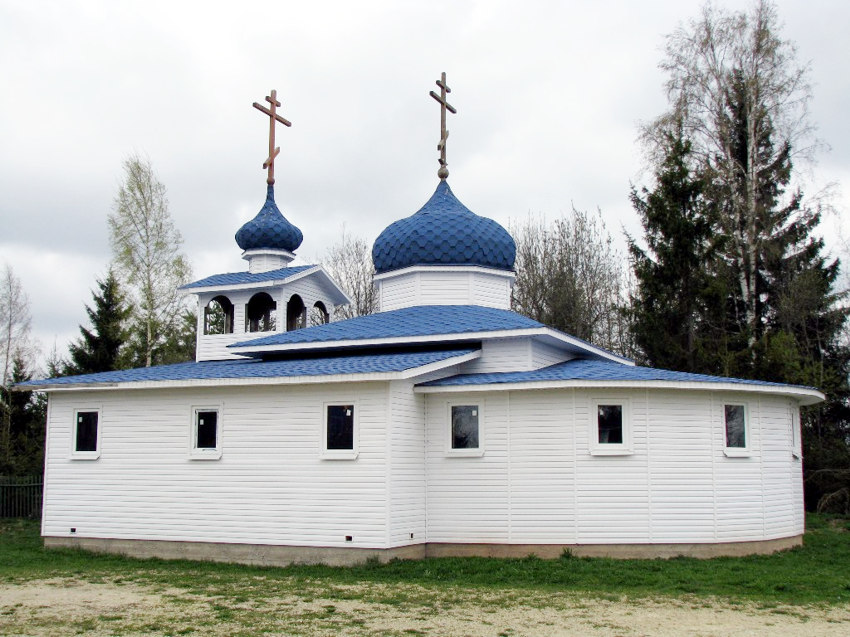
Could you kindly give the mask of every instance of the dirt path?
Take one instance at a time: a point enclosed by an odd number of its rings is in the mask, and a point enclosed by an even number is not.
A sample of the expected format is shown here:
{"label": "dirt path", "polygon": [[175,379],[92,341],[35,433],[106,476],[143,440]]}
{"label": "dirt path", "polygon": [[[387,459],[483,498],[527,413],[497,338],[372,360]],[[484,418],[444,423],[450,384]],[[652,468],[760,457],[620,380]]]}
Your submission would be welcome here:
{"label": "dirt path", "polygon": [[492,637],[584,635],[599,636],[724,636],[781,635],[829,637],[850,635],[850,606],[837,608],[731,606],[702,600],[600,600],[568,594],[547,595],[514,590],[490,594],[462,589],[426,589],[415,586],[364,585],[327,587],[320,582],[298,585],[284,594],[263,595],[261,587],[226,595],[111,581],[95,583],[66,578],[0,585],[0,635],[243,635],[265,634],[319,636],[344,635],[453,636]]}

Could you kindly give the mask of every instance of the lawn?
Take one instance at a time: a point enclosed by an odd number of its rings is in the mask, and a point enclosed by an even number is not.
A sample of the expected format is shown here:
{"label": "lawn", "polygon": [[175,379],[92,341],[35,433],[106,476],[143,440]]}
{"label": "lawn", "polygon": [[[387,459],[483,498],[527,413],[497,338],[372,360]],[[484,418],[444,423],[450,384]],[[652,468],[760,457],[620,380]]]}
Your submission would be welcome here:
{"label": "lawn", "polygon": [[557,560],[544,560],[531,556],[522,559],[444,558],[415,561],[395,560],[383,565],[372,561],[353,567],[297,566],[278,568],[181,561],[142,560],[70,550],[45,550],[41,544],[37,522],[16,520],[0,522],[0,581],[12,582],[70,576],[88,579],[118,577],[144,583],[160,583],[204,591],[221,587],[239,589],[253,578],[261,577],[265,582],[323,582],[342,586],[364,582],[379,584],[415,584],[425,588],[449,585],[482,590],[516,589],[577,592],[585,595],[647,597],[684,595],[771,604],[795,605],[814,604],[847,604],[850,600],[850,519],[809,516],[803,547],[771,555],[736,558],[649,560],[618,560],[598,558],[576,558],[566,554]]}

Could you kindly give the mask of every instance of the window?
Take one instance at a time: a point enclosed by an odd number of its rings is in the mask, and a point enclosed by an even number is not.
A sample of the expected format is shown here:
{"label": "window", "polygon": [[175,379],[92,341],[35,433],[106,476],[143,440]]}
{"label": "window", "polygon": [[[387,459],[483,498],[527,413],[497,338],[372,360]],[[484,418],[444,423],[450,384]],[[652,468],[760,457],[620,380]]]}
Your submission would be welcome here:
{"label": "window", "polygon": [[226,296],[220,295],[213,298],[204,309],[204,335],[210,335],[229,334],[233,332],[234,306]]}
{"label": "window", "polygon": [[724,404],[724,411],[725,439],[725,452],[727,456],[740,456],[749,455],[749,433],[747,425],[747,410],[745,404]]}
{"label": "window", "polygon": [[323,434],[324,442],[323,457],[334,459],[354,459],[357,455],[357,447],[355,404],[325,404],[324,430]]}
{"label": "window", "polygon": [[449,429],[448,434],[448,455],[455,456],[482,456],[483,452],[481,404],[448,404]]}
{"label": "window", "polygon": [[221,457],[219,411],[218,407],[195,407],[193,411],[193,416],[191,438],[191,446],[190,457],[198,459],[217,459]]}
{"label": "window", "polygon": [[277,306],[276,303],[268,293],[261,292],[254,295],[249,301],[246,307],[246,332],[259,332],[274,331],[276,327],[275,314]]}
{"label": "window", "polygon": [[74,411],[74,423],[72,435],[72,457],[76,459],[97,459],[100,455],[100,411],[96,409],[79,409]]}
{"label": "window", "polygon": [[605,400],[597,400],[592,403],[590,423],[590,454],[595,455],[627,455],[632,453],[631,442],[631,426],[628,400]]}

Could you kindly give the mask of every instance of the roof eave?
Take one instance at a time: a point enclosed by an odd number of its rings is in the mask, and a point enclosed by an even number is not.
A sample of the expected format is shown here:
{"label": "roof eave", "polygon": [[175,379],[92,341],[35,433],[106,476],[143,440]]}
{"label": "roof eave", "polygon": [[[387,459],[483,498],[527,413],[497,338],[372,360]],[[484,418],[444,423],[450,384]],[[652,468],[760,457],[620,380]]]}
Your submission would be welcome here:
{"label": "roof eave", "polygon": [[44,391],[48,392],[118,390],[155,389],[166,389],[191,387],[273,385],[298,385],[302,384],[364,382],[402,380],[414,378],[473,360],[481,356],[481,351],[477,350],[423,365],[416,366],[403,370],[388,372],[373,372],[338,374],[258,377],[163,380],[155,380],[120,382],[71,383],[16,386],[12,389],[19,391]]}
{"label": "roof eave", "polygon": [[569,380],[555,380],[535,381],[449,385],[417,385],[414,389],[414,393],[429,394],[458,393],[469,392],[536,390],[553,389],[576,389],[580,388],[595,389],[667,389],[709,391],[721,391],[784,395],[796,398],[801,406],[811,405],[826,400],[825,394],[812,388],[789,385],[761,385],[749,383],[698,381],[634,380],[601,380],[571,379]]}

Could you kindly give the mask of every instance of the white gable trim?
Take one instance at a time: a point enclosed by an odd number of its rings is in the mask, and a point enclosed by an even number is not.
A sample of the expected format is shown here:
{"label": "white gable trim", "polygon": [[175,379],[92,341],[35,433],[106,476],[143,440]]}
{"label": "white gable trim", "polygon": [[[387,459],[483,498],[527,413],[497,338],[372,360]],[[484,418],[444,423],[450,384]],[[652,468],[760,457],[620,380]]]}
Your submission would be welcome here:
{"label": "white gable trim", "polygon": [[398,372],[381,372],[321,375],[197,379],[149,381],[89,383],[81,383],[57,385],[32,385],[20,389],[24,391],[41,391],[54,392],[98,390],[163,389],[194,387],[212,387],[266,385],[295,385],[325,383],[342,383],[405,380],[471,361],[481,356],[481,350],[471,352]]}
{"label": "white gable trim", "polygon": [[331,299],[334,305],[343,305],[351,302],[347,295],[327,273],[320,264],[286,277],[253,282],[211,285],[187,288],[178,288],[178,292],[185,294],[201,294],[209,292],[218,292],[237,291],[257,289],[264,289],[291,283],[305,277],[316,275],[322,279],[331,292]]}
{"label": "white gable trim", "polygon": [[373,281],[379,281],[410,273],[421,272],[472,272],[486,274],[508,278],[512,281],[516,278],[515,272],[496,268],[489,268],[481,266],[447,265],[416,265],[381,273],[373,276]]}
{"label": "white gable trim", "polygon": [[825,395],[816,389],[791,386],[759,385],[739,383],[721,382],[674,381],[652,380],[643,381],[635,380],[567,380],[553,381],[530,381],[514,383],[490,383],[442,386],[414,386],[414,393],[435,394],[474,392],[508,391],[587,388],[594,389],[670,389],[727,392],[736,392],[792,396],[797,399],[800,405],[811,405],[825,400]]}
{"label": "white gable trim", "polygon": [[321,349],[339,349],[356,346],[382,346],[402,344],[426,344],[443,342],[480,341],[495,339],[529,337],[543,337],[544,341],[572,353],[590,354],[595,358],[611,361],[631,366],[635,365],[634,361],[628,359],[547,327],[520,329],[413,336],[366,339],[358,339],[270,345],[252,345],[248,343],[230,346],[228,350],[245,355],[282,351],[297,351]]}

